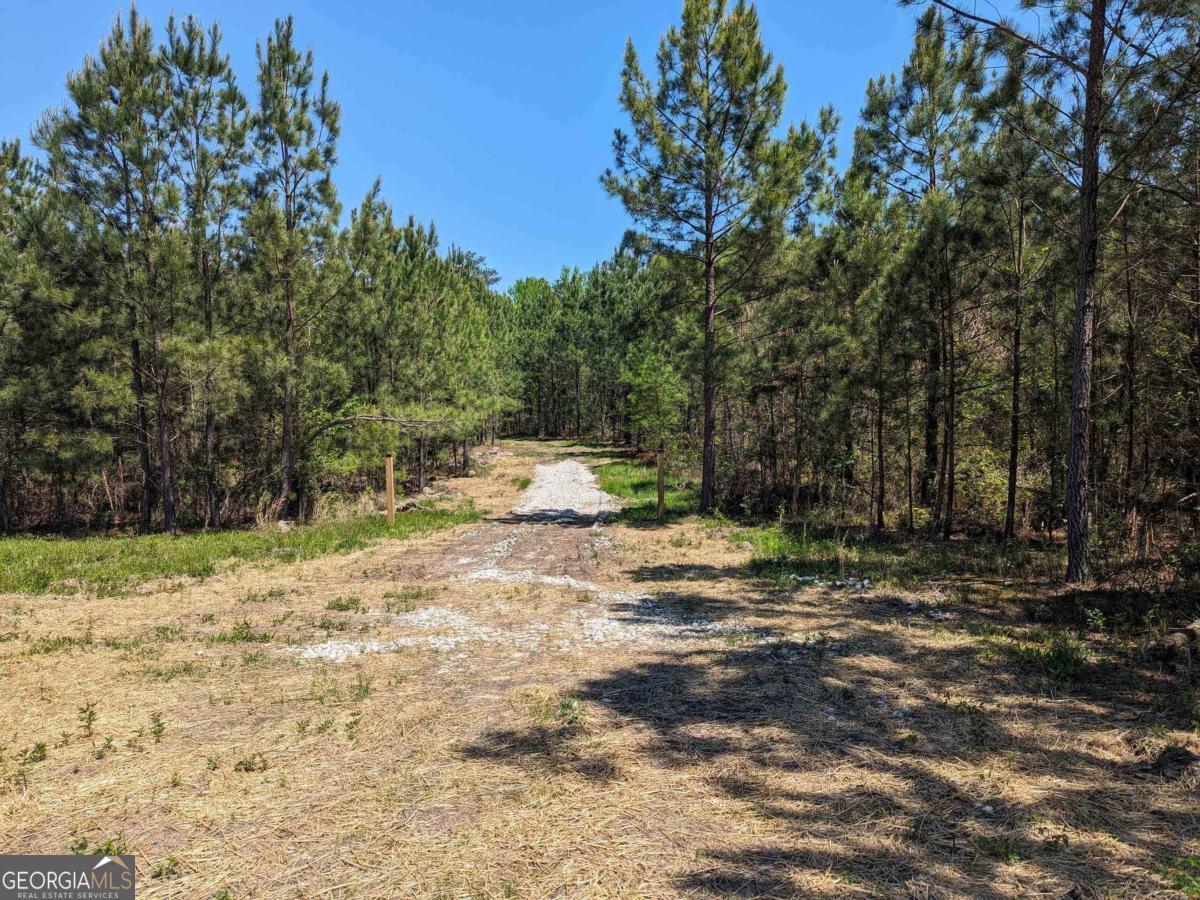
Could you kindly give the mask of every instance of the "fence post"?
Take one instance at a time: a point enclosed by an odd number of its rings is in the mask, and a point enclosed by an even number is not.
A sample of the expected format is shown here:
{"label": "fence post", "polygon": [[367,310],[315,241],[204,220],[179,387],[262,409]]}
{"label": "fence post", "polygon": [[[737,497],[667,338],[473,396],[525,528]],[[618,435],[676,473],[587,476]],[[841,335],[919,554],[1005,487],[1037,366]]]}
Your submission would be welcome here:
{"label": "fence post", "polygon": [[395,496],[394,473],[394,457],[388,456],[385,461],[386,483],[387,521],[389,526],[394,525],[395,513]]}

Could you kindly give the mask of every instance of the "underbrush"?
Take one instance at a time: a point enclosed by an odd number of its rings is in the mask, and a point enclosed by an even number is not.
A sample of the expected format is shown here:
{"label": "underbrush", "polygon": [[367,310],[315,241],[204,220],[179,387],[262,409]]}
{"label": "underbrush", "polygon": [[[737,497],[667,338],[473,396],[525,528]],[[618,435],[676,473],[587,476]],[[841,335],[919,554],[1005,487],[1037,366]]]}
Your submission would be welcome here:
{"label": "underbrush", "polygon": [[[617,461],[596,466],[593,470],[597,476],[602,490],[626,501],[620,516],[620,520],[628,524],[657,522],[657,476],[655,464],[635,461]],[[694,514],[698,500],[698,492],[694,486],[675,477],[668,471],[665,486],[665,496],[667,520]]]}
{"label": "underbrush", "polygon": [[875,536],[825,529],[809,530],[802,524],[775,523],[770,525],[741,527],[733,532],[732,540],[751,544],[755,552],[754,567],[760,574],[785,578],[789,576],[842,577],[868,578],[876,582],[887,582],[903,587],[915,587],[932,579],[962,576],[1030,579],[1053,578],[1062,571],[1062,553],[1056,549],[1045,549],[1025,544],[982,540],[965,540],[946,543],[894,534]]}
{"label": "underbrush", "polygon": [[112,595],[131,585],[165,577],[208,577],[225,564],[268,559],[288,562],[357,550],[380,538],[400,539],[479,519],[479,515],[471,503],[452,508],[437,506],[416,507],[396,513],[395,524],[389,527],[382,515],[301,526],[285,531],[276,528],[177,535],[101,536],[82,538],[15,537],[0,539],[0,593],[71,593],[81,589]]}
{"label": "underbrush", "polygon": [[[781,520],[767,524],[736,523],[730,538],[737,543],[749,543],[756,553],[752,565],[757,574],[785,579],[793,575],[826,578],[856,577],[913,588],[932,579],[970,576],[1009,579],[1051,579],[1061,574],[1065,565],[1063,553],[1057,548],[1024,543],[967,538],[946,543],[919,536],[890,533],[873,537],[863,529]],[[598,465],[594,469],[603,490],[627,500],[621,519],[627,523],[655,522],[657,517],[656,469],[653,461],[628,460]],[[667,519],[674,519],[695,513],[699,499],[696,485],[668,473],[666,491]],[[717,524],[734,524],[721,517]]]}

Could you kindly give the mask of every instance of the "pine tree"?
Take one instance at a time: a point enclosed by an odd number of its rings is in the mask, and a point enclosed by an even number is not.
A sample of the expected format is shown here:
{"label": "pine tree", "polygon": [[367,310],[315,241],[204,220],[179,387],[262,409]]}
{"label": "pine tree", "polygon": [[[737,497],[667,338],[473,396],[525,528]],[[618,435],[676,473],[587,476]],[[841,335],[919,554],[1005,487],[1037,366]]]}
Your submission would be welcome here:
{"label": "pine tree", "polygon": [[182,197],[182,215],[189,260],[188,292],[198,313],[198,339],[188,350],[199,348],[200,385],[203,425],[200,468],[205,502],[205,525],[214,529],[221,524],[218,466],[219,414],[230,411],[222,399],[234,396],[230,360],[239,356],[226,331],[232,294],[232,268],[231,249],[245,195],[241,169],[247,160],[248,116],[246,99],[238,88],[228,56],[222,53],[220,28],[214,25],[206,31],[197,18],[187,17],[181,24],[169,19],[163,57],[171,82],[173,101],[168,118],[174,135],[173,169]]}
{"label": "pine tree", "polygon": [[627,45],[622,76],[621,105],[631,118],[633,137],[619,130],[614,138],[615,166],[603,175],[602,184],[664,250],[678,257],[694,286],[702,337],[700,368],[702,423],[701,512],[713,510],[716,497],[716,398],[720,377],[719,318],[739,302],[738,294],[779,244],[784,226],[795,211],[807,180],[823,166],[834,117],[826,110],[818,128],[790,128],[782,140],[772,136],[781,116],[786,87],[783,71],[762,45],[756,9],[741,0],[729,9],[723,0],[685,0],[681,24],[668,30],[659,44],[657,82],[645,75],[631,40]]}
{"label": "pine tree", "polygon": [[[1078,584],[1092,578],[1090,485],[1095,321],[1100,238],[1112,221],[1106,221],[1100,205],[1107,178],[1123,178],[1121,158],[1106,171],[1101,164],[1116,128],[1112,127],[1121,94],[1137,84],[1151,84],[1164,77],[1176,87],[1168,91],[1138,136],[1126,147],[1153,147],[1173,120],[1175,111],[1194,101],[1196,80],[1200,72],[1200,48],[1194,38],[1194,17],[1186,4],[1121,4],[1110,10],[1109,0],[1080,4],[1063,0],[1040,0],[1029,5],[1045,13],[1048,24],[1043,34],[1004,18],[987,16],[945,0],[931,2],[951,12],[953,19],[968,30],[982,27],[988,31],[991,48],[1006,58],[1005,90],[1025,90],[1040,98],[1061,91],[1070,101],[1058,105],[1064,125],[1078,141],[1070,153],[1053,160],[1077,189],[1078,219],[1070,433],[1067,482],[1068,580]],[[1141,40],[1130,35],[1152,35],[1153,39]]]}
{"label": "pine tree", "polygon": [[259,106],[253,117],[253,150],[257,173],[253,186],[255,203],[249,223],[255,245],[255,258],[263,273],[262,288],[273,304],[268,317],[281,352],[279,486],[276,502],[281,518],[293,518],[301,513],[303,488],[298,443],[300,427],[300,372],[306,329],[326,308],[333,291],[313,265],[316,255],[336,241],[334,226],[339,209],[331,175],[336,159],[336,142],[340,132],[340,106],[329,97],[327,72],[313,93],[315,69],[312,50],[301,52],[295,43],[293,18],[277,20],[265,44],[258,45]]}
{"label": "pine tree", "polygon": [[[932,228],[923,243],[927,250],[925,263],[928,316],[922,333],[926,360],[926,398],[924,416],[924,460],[920,480],[920,499],[934,508],[936,518],[948,538],[952,523],[955,488],[956,382],[956,355],[953,349],[956,301],[950,282],[952,248],[947,245],[954,222],[954,209],[943,201],[956,193],[961,185],[960,163],[978,137],[974,105],[983,86],[982,59],[977,41],[970,37],[958,43],[949,38],[942,15],[930,8],[918,19],[913,50],[898,81],[881,78],[870,83],[856,154],[862,164],[876,169],[898,193],[930,205],[924,220]],[[943,443],[939,457],[939,410],[943,428]],[[932,486],[938,481],[936,497]]]}
{"label": "pine tree", "polygon": [[[100,295],[112,318],[124,318],[123,334],[128,346],[128,363],[136,408],[133,430],[139,450],[142,483],[139,525],[143,531],[151,526],[155,481],[150,460],[154,449],[159,453],[158,494],[162,504],[164,528],[175,528],[174,464],[171,437],[170,389],[173,372],[163,350],[164,335],[171,329],[175,311],[168,279],[170,241],[162,226],[173,217],[179,198],[170,179],[169,142],[171,94],[149,23],[133,9],[126,26],[119,18],[96,57],[89,57],[67,80],[69,104],[45,117],[37,129],[37,142],[47,152],[50,175],[77,202],[77,227],[95,236],[95,252],[104,262]],[[155,400],[155,429],[151,431],[147,380]]]}
{"label": "pine tree", "polygon": [[679,375],[675,368],[653,341],[646,341],[632,348],[622,374],[622,380],[628,391],[629,420],[647,443],[655,449],[657,458],[657,515],[660,524],[666,519],[664,474],[668,449],[675,441],[677,430],[682,417],[683,386]]}

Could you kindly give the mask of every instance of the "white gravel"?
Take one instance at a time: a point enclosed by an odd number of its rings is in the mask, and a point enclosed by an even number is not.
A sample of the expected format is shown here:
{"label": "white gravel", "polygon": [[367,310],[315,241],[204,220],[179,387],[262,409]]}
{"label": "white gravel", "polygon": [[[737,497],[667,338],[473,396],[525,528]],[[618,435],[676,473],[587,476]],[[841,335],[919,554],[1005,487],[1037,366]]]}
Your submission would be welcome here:
{"label": "white gravel", "polygon": [[288,648],[303,659],[325,659],[339,663],[368,653],[394,652],[409,647],[424,647],[443,652],[458,649],[461,645],[476,642],[507,643],[527,651],[537,647],[548,627],[540,623],[534,623],[522,629],[501,630],[479,622],[446,607],[432,606],[392,617],[395,624],[434,633],[408,635],[387,641],[334,639],[298,648]]}
{"label": "white gravel", "polygon": [[387,641],[335,639],[291,650],[304,659],[323,659],[339,662],[369,653],[390,652],[417,645],[441,652],[460,651],[452,656],[460,659],[471,642],[505,643],[520,651],[536,651],[547,638],[559,651],[578,652],[600,645],[628,645],[659,647],[675,641],[734,637],[751,642],[777,641],[766,632],[736,622],[722,623],[682,615],[657,602],[653,594],[616,590],[566,575],[545,575],[528,568],[510,568],[505,565],[522,535],[547,527],[578,527],[576,520],[595,517],[590,536],[596,549],[612,545],[601,532],[602,517],[620,508],[617,500],[601,490],[591,470],[572,459],[537,466],[533,480],[512,513],[544,524],[521,523],[478,558],[459,558],[457,565],[474,567],[456,577],[462,581],[507,583],[528,582],[564,587],[590,596],[558,627],[536,622],[516,628],[497,629],[446,607],[427,607],[392,618],[392,624],[418,632]]}
{"label": "white gravel", "polygon": [[574,460],[565,460],[553,463],[541,464],[536,467],[532,483],[524,493],[518,506],[513,509],[514,514],[542,519],[569,519],[598,516],[620,508],[613,498],[601,490],[593,473],[584,465]]}

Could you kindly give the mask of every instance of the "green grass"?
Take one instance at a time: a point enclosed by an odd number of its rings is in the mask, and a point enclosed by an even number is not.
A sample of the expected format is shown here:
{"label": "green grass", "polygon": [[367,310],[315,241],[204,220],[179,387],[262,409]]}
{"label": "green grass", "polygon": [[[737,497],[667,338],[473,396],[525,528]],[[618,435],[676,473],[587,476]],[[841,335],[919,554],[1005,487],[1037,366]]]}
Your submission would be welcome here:
{"label": "green grass", "polygon": [[[932,579],[970,576],[1020,579],[1057,577],[1063,568],[1061,551],[987,540],[963,540],[946,544],[922,534],[913,536],[891,533],[871,538],[863,529],[832,529],[826,526],[808,528],[796,522],[738,526],[730,535],[735,544],[749,543],[756,552],[752,566],[758,574],[785,580],[791,575],[810,576],[832,579],[849,576],[906,587],[916,587]],[[628,460],[598,465],[594,469],[602,489],[627,501],[620,518],[627,523],[653,523],[657,517],[656,471],[654,463]],[[666,495],[667,521],[695,513],[699,494],[694,486],[668,477]],[[727,519],[716,518],[714,524],[729,524]]]}
{"label": "green grass", "polygon": [[1067,630],[1059,629],[1048,630],[1035,628],[1018,637],[1011,635],[982,637],[988,655],[1000,656],[1009,663],[1019,677],[1065,688],[1069,688],[1082,679],[1089,666],[1090,654],[1088,648],[1082,640]]}
{"label": "green grass", "polygon": [[1200,857],[1194,856],[1187,856],[1174,859],[1171,863],[1164,868],[1163,873],[1175,889],[1188,897],[1195,898],[1200,898]]}
{"label": "green grass", "polygon": [[117,594],[132,585],[165,577],[208,577],[227,564],[268,559],[286,562],[357,550],[381,538],[405,538],[479,519],[477,511],[469,504],[453,508],[414,508],[397,513],[394,526],[389,527],[382,516],[302,526],[286,532],[271,530],[226,531],[180,535],[110,536],[75,538],[15,537],[0,539],[0,593],[72,593],[80,589],[108,595]]}
{"label": "green grass", "polygon": [[[621,520],[627,523],[649,523],[657,521],[657,477],[655,464],[649,462],[619,461],[596,466],[594,470],[602,490],[625,500],[625,507],[620,516]],[[665,492],[667,519],[671,520],[695,513],[699,496],[695,488],[672,479],[668,473]]]}
{"label": "green grass", "polygon": [[802,525],[778,524],[738,528],[731,535],[732,541],[751,544],[755,552],[753,565],[761,574],[784,579],[791,575],[837,578],[843,576],[866,577],[875,582],[914,587],[930,579],[965,576],[1009,578],[1052,577],[1060,571],[1061,553],[994,541],[960,541],[946,544],[920,536],[913,537],[891,534],[876,537],[853,532],[834,535],[828,528],[806,530]]}

